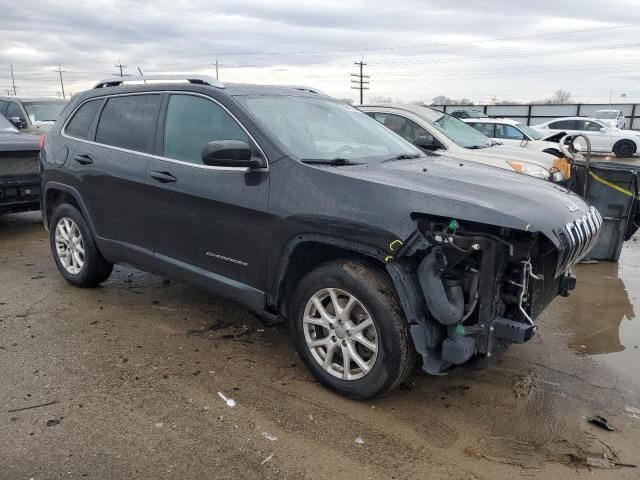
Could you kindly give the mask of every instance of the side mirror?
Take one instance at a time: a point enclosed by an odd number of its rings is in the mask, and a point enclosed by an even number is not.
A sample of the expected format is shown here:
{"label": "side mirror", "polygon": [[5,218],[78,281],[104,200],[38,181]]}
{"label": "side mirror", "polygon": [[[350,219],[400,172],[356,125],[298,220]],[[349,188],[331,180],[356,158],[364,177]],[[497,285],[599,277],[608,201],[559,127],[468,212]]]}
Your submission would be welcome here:
{"label": "side mirror", "polygon": [[607,133],[608,129],[607,131],[607,128],[602,127],[599,131],[602,133]]}
{"label": "side mirror", "polygon": [[202,160],[204,164],[210,166],[233,167],[258,168],[265,167],[265,160],[260,157],[256,157],[252,156],[252,149],[246,142],[234,140],[221,140],[208,142],[203,149],[202,154]]}
{"label": "side mirror", "polygon": [[17,117],[10,117],[9,119],[12,124],[19,129],[23,129],[27,127],[26,122],[23,118]]}

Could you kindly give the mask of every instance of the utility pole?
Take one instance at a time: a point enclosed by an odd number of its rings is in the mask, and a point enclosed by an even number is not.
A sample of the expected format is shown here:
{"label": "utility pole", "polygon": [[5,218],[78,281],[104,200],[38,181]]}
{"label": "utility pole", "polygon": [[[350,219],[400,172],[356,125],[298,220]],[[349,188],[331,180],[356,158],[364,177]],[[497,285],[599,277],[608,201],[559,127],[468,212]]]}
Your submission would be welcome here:
{"label": "utility pole", "polygon": [[11,75],[12,81],[13,95],[15,96],[17,95],[16,90],[14,75],[13,67],[11,63]]}
{"label": "utility pole", "polygon": [[126,65],[122,65],[120,60],[119,58],[119,63],[115,65],[118,69],[119,67],[119,75],[121,78],[125,76],[123,72],[123,69],[125,69],[128,67]]}
{"label": "utility pole", "polygon": [[10,96],[12,91],[11,89],[5,89],[5,92],[6,90],[8,96]]}
{"label": "utility pole", "polygon": [[364,104],[363,103],[363,91],[369,89],[369,76],[363,74],[363,68],[366,64],[362,58],[360,62],[354,62],[355,65],[359,65],[359,73],[352,73],[350,77],[355,77],[355,79],[352,78],[351,83],[356,85],[351,86],[352,89],[356,89],[360,91],[360,105]]}
{"label": "utility pole", "polygon": [[218,54],[216,54],[216,59],[215,63],[216,71],[216,80],[220,79],[219,78],[219,67],[218,58]]}
{"label": "utility pole", "polygon": [[145,84],[147,83],[146,80],[145,78],[144,80],[144,76],[142,71],[140,67],[138,66],[137,68],[140,75],[142,77]]}
{"label": "utility pole", "polygon": [[59,69],[58,69],[60,80],[61,85],[62,97],[64,99],[66,99],[64,87],[62,73],[64,72],[61,70],[61,66],[59,63]]}

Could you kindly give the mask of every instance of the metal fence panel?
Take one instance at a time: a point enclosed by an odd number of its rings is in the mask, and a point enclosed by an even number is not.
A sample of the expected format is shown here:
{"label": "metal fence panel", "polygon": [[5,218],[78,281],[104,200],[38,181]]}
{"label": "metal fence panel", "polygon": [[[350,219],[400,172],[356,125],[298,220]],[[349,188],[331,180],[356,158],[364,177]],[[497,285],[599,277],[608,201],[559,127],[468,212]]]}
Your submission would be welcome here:
{"label": "metal fence panel", "polygon": [[448,113],[460,109],[473,109],[483,111],[491,117],[498,117],[511,118],[530,125],[537,125],[560,117],[575,116],[588,116],[598,109],[620,109],[627,118],[627,124],[629,128],[640,130],[640,104],[625,104],[583,104],[561,104],[543,105],[539,104],[511,105],[455,105],[437,106],[431,107]]}

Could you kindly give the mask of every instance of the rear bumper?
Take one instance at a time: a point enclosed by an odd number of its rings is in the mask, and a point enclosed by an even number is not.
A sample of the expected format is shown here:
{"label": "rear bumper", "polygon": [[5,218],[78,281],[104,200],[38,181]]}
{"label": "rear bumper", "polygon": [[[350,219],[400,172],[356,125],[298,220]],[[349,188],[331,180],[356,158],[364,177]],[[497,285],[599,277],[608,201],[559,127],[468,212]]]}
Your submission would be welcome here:
{"label": "rear bumper", "polygon": [[39,175],[30,175],[23,177],[4,177],[0,176],[0,214],[13,213],[38,210],[40,206],[41,188]]}

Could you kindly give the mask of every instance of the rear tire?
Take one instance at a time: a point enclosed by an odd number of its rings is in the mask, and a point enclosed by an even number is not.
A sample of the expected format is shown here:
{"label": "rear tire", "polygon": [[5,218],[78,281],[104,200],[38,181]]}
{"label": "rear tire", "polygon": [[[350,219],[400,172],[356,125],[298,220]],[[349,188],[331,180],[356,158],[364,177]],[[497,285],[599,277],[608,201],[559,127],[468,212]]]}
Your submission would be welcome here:
{"label": "rear tire", "polygon": [[381,272],[363,262],[351,260],[341,260],[322,265],[308,274],[301,280],[292,296],[290,319],[296,347],[300,356],[316,379],[332,390],[353,399],[365,399],[385,395],[405,380],[412,371],[415,363],[415,353],[406,322],[389,278]]}
{"label": "rear tire", "polygon": [[636,152],[636,147],[635,143],[629,140],[621,140],[615,144],[613,148],[613,152],[616,157],[623,158],[627,158],[633,156]]}
{"label": "rear tire", "polygon": [[80,287],[94,287],[106,280],[112,272],[113,264],[106,261],[99,251],[82,213],[74,206],[70,204],[61,204],[54,210],[50,224],[50,245],[55,262],[62,276],[69,282]]}

